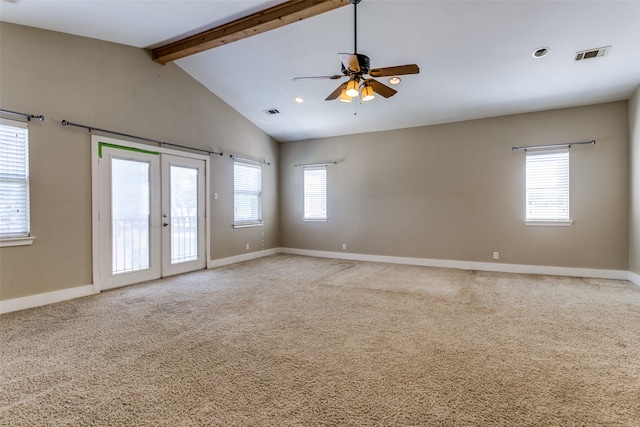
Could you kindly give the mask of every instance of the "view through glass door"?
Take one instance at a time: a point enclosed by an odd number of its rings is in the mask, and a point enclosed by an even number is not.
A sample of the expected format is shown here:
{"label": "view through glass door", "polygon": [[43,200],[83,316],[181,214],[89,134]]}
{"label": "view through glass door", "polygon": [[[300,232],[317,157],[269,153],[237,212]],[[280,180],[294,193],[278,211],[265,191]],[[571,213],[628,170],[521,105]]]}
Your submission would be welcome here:
{"label": "view through glass door", "polygon": [[99,281],[102,289],[106,289],[200,269],[206,268],[205,243],[205,160],[185,157],[108,143],[99,143],[99,242]]}
{"label": "view through glass door", "polygon": [[161,158],[162,162],[162,186],[163,190],[162,207],[163,276],[173,275],[206,267],[204,230],[205,226],[204,179],[204,161],[163,154]]}

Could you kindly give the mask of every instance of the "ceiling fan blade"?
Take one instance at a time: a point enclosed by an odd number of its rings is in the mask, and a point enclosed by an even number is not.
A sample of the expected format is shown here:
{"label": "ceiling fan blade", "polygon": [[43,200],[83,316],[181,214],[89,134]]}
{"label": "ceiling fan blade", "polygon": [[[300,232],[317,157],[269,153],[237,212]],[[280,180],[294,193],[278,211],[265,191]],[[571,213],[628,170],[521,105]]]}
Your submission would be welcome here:
{"label": "ceiling fan blade", "polygon": [[347,83],[348,82],[344,82],[333,91],[325,100],[328,101],[333,100],[339,97],[342,91],[346,89]]}
{"label": "ceiling fan blade", "polygon": [[345,69],[352,73],[356,73],[360,72],[360,66],[357,55],[353,54],[340,53],[338,54],[343,65]]}
{"label": "ceiling fan blade", "polygon": [[370,70],[368,74],[373,77],[379,77],[394,76],[410,74],[419,74],[419,67],[415,64],[407,64],[409,65],[396,66],[383,68],[379,68]]}
{"label": "ceiling fan blade", "polygon": [[384,97],[388,98],[396,94],[397,91],[373,79],[366,79],[364,82],[365,85],[369,85],[375,92]]}
{"label": "ceiling fan blade", "polygon": [[347,76],[343,75],[332,75],[330,76],[312,76],[296,77],[292,80],[312,79],[333,79],[331,80],[339,79]]}

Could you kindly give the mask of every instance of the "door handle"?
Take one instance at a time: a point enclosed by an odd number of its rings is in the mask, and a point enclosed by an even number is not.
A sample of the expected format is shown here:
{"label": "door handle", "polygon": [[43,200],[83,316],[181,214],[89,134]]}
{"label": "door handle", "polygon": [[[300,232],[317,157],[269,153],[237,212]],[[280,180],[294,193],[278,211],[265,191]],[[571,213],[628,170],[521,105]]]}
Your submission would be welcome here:
{"label": "door handle", "polygon": [[163,225],[163,227],[166,227],[170,224],[166,222],[165,222],[161,225]]}

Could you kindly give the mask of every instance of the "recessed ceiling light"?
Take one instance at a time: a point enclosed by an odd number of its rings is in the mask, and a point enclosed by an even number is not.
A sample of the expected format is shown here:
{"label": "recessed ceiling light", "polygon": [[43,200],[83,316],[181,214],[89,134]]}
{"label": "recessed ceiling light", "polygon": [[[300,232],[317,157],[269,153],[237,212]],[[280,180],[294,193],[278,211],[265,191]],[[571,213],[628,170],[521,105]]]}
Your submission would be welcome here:
{"label": "recessed ceiling light", "polygon": [[294,98],[295,102],[299,103],[303,103],[304,101],[305,100],[301,97],[296,97]]}
{"label": "recessed ceiling light", "polygon": [[393,85],[396,85],[400,83],[401,81],[402,80],[398,77],[392,77],[389,79],[389,83]]}
{"label": "recessed ceiling light", "polygon": [[532,54],[533,57],[536,58],[540,58],[544,57],[548,54],[550,49],[547,47],[543,47],[535,50]]}

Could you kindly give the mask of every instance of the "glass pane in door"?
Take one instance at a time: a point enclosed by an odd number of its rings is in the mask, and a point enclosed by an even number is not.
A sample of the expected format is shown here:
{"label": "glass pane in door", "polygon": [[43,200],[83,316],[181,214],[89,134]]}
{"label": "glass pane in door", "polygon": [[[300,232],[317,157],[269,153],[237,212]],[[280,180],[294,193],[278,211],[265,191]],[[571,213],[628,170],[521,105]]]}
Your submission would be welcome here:
{"label": "glass pane in door", "polygon": [[170,169],[171,231],[171,264],[193,261],[198,259],[198,169],[194,168],[171,165]]}
{"label": "glass pane in door", "polygon": [[150,166],[149,162],[112,158],[111,198],[112,216],[112,274],[118,274],[150,268],[150,256],[149,252],[150,244],[150,178],[149,174]]}

